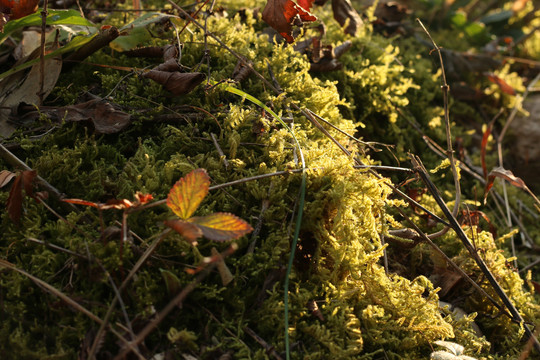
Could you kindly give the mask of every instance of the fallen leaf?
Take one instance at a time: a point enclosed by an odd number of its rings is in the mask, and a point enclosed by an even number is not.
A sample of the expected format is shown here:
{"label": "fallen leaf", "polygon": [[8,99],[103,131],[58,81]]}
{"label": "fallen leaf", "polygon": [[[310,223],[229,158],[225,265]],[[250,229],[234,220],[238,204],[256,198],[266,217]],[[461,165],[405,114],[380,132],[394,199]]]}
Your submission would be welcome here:
{"label": "fallen leaf", "polygon": [[167,198],[167,206],[179,217],[184,220],[185,220],[191,217],[209,191],[210,179],[205,169],[197,169],[192,171],[178,181],[171,189]]}
{"label": "fallen leaf", "polygon": [[69,203],[80,205],[89,206],[97,208],[101,210],[116,209],[121,210],[140,206],[145,204],[152,200],[153,196],[150,194],[144,194],[140,192],[136,192],[135,197],[135,201],[131,201],[126,199],[111,199],[104,203],[100,203],[79,199],[63,199],[62,201]]}
{"label": "fallen leaf", "polygon": [[87,102],[58,108],[44,107],[40,107],[38,111],[30,107],[31,111],[26,111],[30,108],[26,106],[18,107],[12,116],[18,119],[20,122],[27,123],[37,120],[40,116],[45,115],[51,120],[59,122],[65,121],[68,122],[83,122],[88,121],[93,124],[95,132],[99,134],[110,134],[119,132],[128,126],[132,120],[131,115],[122,111],[115,105],[102,99],[94,99]]}
{"label": "fallen leaf", "polygon": [[22,206],[23,196],[22,189],[24,188],[25,192],[27,196],[33,197],[33,181],[37,174],[35,170],[26,170],[19,173],[16,177],[9,194],[7,202],[7,208],[10,219],[15,223],[19,223],[22,213]]}
{"label": "fallen leaf", "polygon": [[503,92],[510,95],[516,95],[516,90],[505,81],[503,79],[492,73],[486,73],[485,75],[489,81],[497,85],[498,85],[502,92]]}
{"label": "fallen leaf", "polygon": [[187,220],[196,225],[202,230],[203,236],[211,240],[218,241],[226,241],[238,238],[254,230],[248,223],[232,214],[228,213],[215,213],[210,215],[202,217],[194,217]]}
{"label": "fallen leaf", "polygon": [[166,89],[176,96],[184,95],[192,91],[205,79],[205,75],[197,72],[193,73],[181,73],[177,71],[173,72],[154,70],[150,70],[142,75],[143,77],[151,79],[162,85]]}
{"label": "fallen leaf", "polygon": [[262,14],[262,19],[269,25],[280,33],[288,43],[292,43],[295,40],[292,33],[293,25],[302,26],[304,22],[312,22],[317,20],[317,17],[309,12],[309,11],[314,0],[300,0],[296,2],[292,0],[268,0]]}
{"label": "fallen leaf", "polygon": [[486,202],[488,194],[493,185],[495,178],[499,178],[503,179],[507,181],[514,186],[524,190],[528,191],[528,188],[523,180],[515,176],[512,172],[501,167],[497,167],[489,173],[485,191],[484,194],[484,205]]}
{"label": "fallen leaf", "polygon": [[334,17],[337,22],[342,26],[347,25],[343,32],[354,36],[359,28],[363,23],[363,22],[356,10],[353,7],[349,0],[332,0],[332,8]]}
{"label": "fallen leaf", "polygon": [[0,0],[0,32],[3,32],[3,28],[6,23],[10,20],[18,19],[31,14],[37,11],[39,0]]}
{"label": "fallen leaf", "polygon": [[[40,97],[38,93],[40,88],[40,64],[36,63],[25,76],[23,72],[19,72],[7,77],[0,82],[0,105],[2,108],[0,111],[0,136],[8,137],[16,130],[8,121],[10,111],[8,109],[21,103],[40,105]],[[56,84],[62,68],[62,62],[60,57],[45,59],[44,66],[45,70],[43,88],[43,99],[45,99],[53,89]]]}
{"label": "fallen leaf", "polygon": [[6,170],[2,170],[1,172],[0,170],[0,188],[4,187],[5,186],[15,177],[16,177],[16,173]]}
{"label": "fallen leaf", "polygon": [[164,224],[177,232],[185,238],[189,242],[193,245],[197,244],[196,240],[204,235],[203,234],[202,230],[196,225],[192,223],[177,219],[172,220],[165,220]]}

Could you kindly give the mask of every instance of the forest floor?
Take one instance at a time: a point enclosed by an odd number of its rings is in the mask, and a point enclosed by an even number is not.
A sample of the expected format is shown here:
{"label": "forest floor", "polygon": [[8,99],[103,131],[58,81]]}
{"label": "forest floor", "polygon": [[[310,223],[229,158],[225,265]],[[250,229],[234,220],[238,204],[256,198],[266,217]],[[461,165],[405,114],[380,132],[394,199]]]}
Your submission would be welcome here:
{"label": "forest floor", "polygon": [[172,2],[168,1],[45,1],[3,1],[0,12],[0,200],[6,207],[0,214],[0,351],[8,359],[530,359],[540,356],[538,326],[540,322],[540,200],[540,125],[540,6],[534,1],[407,1],[289,0]]}

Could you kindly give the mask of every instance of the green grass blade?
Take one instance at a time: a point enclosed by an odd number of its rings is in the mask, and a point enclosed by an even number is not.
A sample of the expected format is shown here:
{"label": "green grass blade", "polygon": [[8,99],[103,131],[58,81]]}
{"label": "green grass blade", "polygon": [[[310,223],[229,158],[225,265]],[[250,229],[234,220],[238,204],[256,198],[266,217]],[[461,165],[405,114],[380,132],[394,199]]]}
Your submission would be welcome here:
{"label": "green grass blade", "polygon": [[288,298],[289,294],[289,280],[292,269],[294,258],[296,248],[300,230],[303,214],[303,210],[305,201],[306,181],[306,169],[304,156],[300,145],[294,133],[290,127],[274,112],[259,100],[239,89],[226,85],[219,86],[224,90],[240,96],[261,107],[275,118],[285,128],[290,132],[296,144],[300,155],[302,167],[302,178],[300,192],[299,207],[296,219],[295,229],[289,257],[287,269],[284,284],[284,315],[285,337],[285,343],[286,359],[290,360],[289,322],[289,302]]}

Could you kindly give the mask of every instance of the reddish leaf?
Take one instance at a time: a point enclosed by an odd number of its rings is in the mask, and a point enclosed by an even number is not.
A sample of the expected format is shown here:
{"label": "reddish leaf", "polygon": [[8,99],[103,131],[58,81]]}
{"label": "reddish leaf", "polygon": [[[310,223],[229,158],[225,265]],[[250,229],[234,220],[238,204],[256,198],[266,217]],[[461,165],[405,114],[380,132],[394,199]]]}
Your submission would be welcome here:
{"label": "reddish leaf", "polygon": [[494,121],[491,121],[483,135],[481,143],[481,163],[483,171],[484,179],[487,179],[487,168],[485,160],[486,150],[487,145],[489,137],[491,133]]}
{"label": "reddish leaf", "polygon": [[33,182],[36,176],[37,176],[37,172],[34,170],[27,170],[22,172],[21,171],[22,180],[22,184],[24,189],[27,196],[34,198],[33,187]]}
{"label": "reddish leaf", "polygon": [[88,201],[79,199],[74,199],[74,198],[72,199],[63,199],[62,201],[69,203],[80,205],[89,206],[93,207],[98,208],[100,204],[98,203]]}
{"label": "reddish leaf", "polygon": [[153,196],[150,194],[145,194],[138,192],[135,195],[135,201],[131,201],[126,199],[113,199],[109,200],[105,203],[99,203],[78,199],[63,199],[62,201],[69,203],[80,205],[89,206],[97,208],[101,210],[116,209],[122,210],[143,205],[152,200]]}
{"label": "reddish leaf", "polygon": [[316,21],[317,17],[309,12],[309,11],[314,0],[299,0],[296,2],[292,0],[268,0],[262,14],[263,20],[282,35],[288,43],[292,43],[295,39],[292,35],[293,25],[302,25],[302,22],[309,22]]}
{"label": "reddish leaf", "polygon": [[16,177],[9,194],[7,202],[7,208],[10,219],[15,223],[19,223],[22,212],[22,204],[23,198],[22,189],[24,188],[27,196],[33,197],[33,189],[32,187],[33,181],[36,176],[36,170],[26,170],[19,173]]}
{"label": "reddish leaf", "polygon": [[204,169],[197,169],[192,171],[176,183],[170,191],[167,200],[167,206],[178,216],[182,219],[185,220],[191,217],[209,191],[210,180],[208,175]]}
{"label": "reddish leaf", "polygon": [[177,232],[183,236],[183,237],[194,245],[196,245],[196,239],[197,239],[203,236],[203,231],[196,225],[192,223],[176,219],[172,220],[165,220],[164,224]]}
{"label": "reddish leaf", "polygon": [[140,192],[136,192],[135,196],[137,204],[143,205],[153,200],[153,196],[150,194],[144,194]]}
{"label": "reddish leaf", "polygon": [[487,73],[486,76],[490,82],[491,82],[498,85],[502,92],[503,92],[510,95],[516,95],[516,91],[507,83],[504,80],[492,73]]}
{"label": "reddish leaf", "polygon": [[9,183],[16,175],[16,174],[7,170],[4,170],[0,171],[0,188],[3,187]]}
{"label": "reddish leaf", "polygon": [[3,27],[7,21],[17,19],[29,15],[37,11],[39,0],[0,0],[0,32],[3,32]]}
{"label": "reddish leaf", "polygon": [[21,177],[20,175],[16,177],[11,189],[9,195],[7,202],[7,208],[10,219],[15,223],[19,223],[22,211],[22,186]]}
{"label": "reddish leaf", "polygon": [[489,173],[485,191],[484,196],[484,205],[486,202],[488,194],[493,185],[495,178],[501,178],[507,181],[511,184],[528,192],[528,188],[523,180],[515,176],[512,172],[501,167],[497,167]]}
{"label": "reddish leaf", "polygon": [[201,229],[204,236],[205,237],[211,240],[218,241],[224,241],[236,239],[254,230],[248,223],[232,214],[228,213],[216,213],[202,217],[194,217],[187,220],[197,225]]}

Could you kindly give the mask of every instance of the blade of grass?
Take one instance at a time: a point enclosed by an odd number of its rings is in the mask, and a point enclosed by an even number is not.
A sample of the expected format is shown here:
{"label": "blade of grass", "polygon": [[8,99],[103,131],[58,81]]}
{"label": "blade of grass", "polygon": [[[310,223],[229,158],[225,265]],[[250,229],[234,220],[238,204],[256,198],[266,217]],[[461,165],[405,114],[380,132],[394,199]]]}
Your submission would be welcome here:
{"label": "blade of grass", "polygon": [[299,207],[296,219],[294,234],[289,257],[287,269],[284,282],[284,315],[285,337],[285,343],[286,359],[290,360],[289,319],[289,304],[288,300],[289,286],[289,280],[294,258],[300,230],[303,215],[303,211],[305,199],[306,179],[306,169],[304,156],[300,145],[292,129],[274,112],[259,100],[239,89],[226,85],[220,85],[218,86],[224,90],[242,97],[248,100],[262,108],[271,115],[290,133],[294,140],[299,151],[302,168],[302,176],[299,203],[298,201]]}

